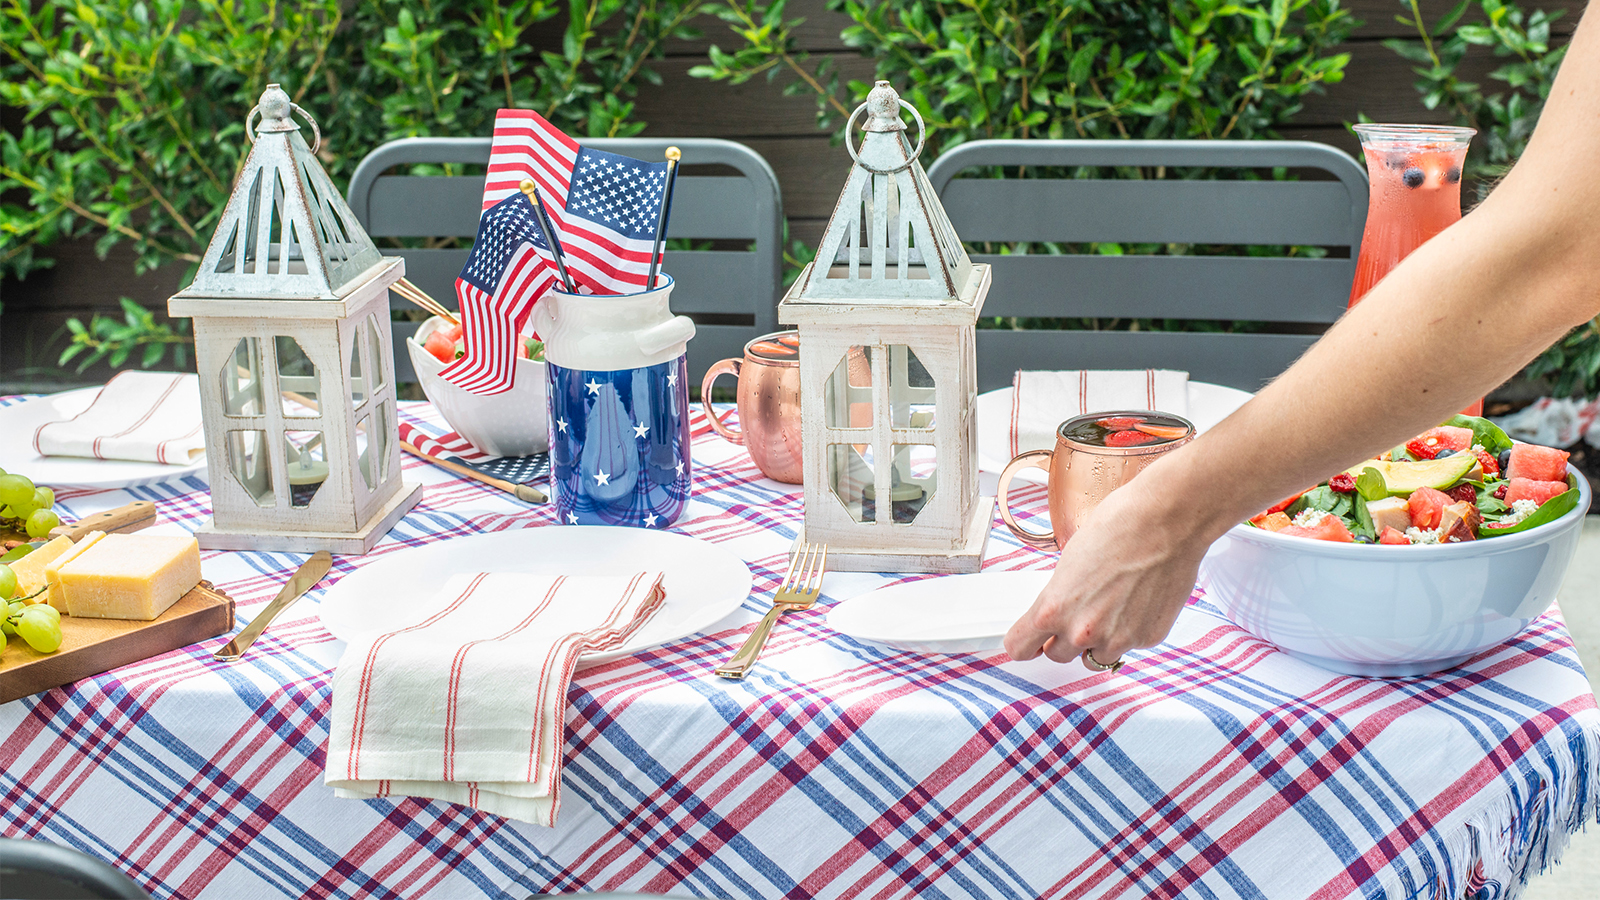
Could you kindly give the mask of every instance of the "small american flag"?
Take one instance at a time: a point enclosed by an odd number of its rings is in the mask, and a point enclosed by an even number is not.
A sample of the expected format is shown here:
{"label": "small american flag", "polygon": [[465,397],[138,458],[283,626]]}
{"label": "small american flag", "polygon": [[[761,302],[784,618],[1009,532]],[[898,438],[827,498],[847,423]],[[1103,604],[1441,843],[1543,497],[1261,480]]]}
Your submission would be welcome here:
{"label": "small american flag", "polygon": [[502,109],[497,115],[483,204],[486,209],[519,192],[521,180],[532,179],[537,185],[563,247],[567,267],[581,293],[631,293],[645,289],[666,178],[666,162],[652,163],[581,146],[532,110]]}
{"label": "small american flag", "polygon": [[519,191],[493,205],[481,218],[471,255],[456,282],[467,353],[444,368],[440,375],[468,392],[487,396],[504,392],[513,387],[517,340],[534,304],[554,283],[554,270],[537,251],[549,251],[529,199]]}

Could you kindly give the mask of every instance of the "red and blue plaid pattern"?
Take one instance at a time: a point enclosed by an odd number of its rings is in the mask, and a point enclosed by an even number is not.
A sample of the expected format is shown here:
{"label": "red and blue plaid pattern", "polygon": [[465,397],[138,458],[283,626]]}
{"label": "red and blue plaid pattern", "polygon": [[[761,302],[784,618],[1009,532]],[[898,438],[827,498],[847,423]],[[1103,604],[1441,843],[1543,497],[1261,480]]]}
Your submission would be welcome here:
{"label": "red and blue plaid pattern", "polygon": [[[785,618],[751,677],[736,683],[713,676],[769,604],[802,511],[799,488],[763,480],[744,452],[716,438],[695,416],[695,494],[676,530],[730,546],[751,564],[757,587],[735,620],[663,648],[578,672],[569,698],[561,822],[552,830],[523,825],[453,805],[404,799],[336,800],[322,783],[332,669],[343,647],[319,625],[316,590],[269,629],[242,663],[220,664],[208,655],[221,638],[0,707],[0,833],[75,846],[121,867],[157,897],[524,897],[527,893],[615,890],[730,897],[1214,897],[1218,898],[1514,896],[1521,881],[1558,857],[1569,833],[1595,818],[1600,794],[1600,714],[1558,613],[1542,616],[1527,633],[1439,677],[1386,681],[1339,677],[1295,661],[1223,620],[1201,597],[1184,610],[1168,643],[1133,656],[1118,676],[991,655],[914,656],[855,642],[826,627],[827,606],[893,580],[868,574],[831,574],[817,608]],[[427,484],[425,499],[367,559],[455,535],[550,525],[552,513],[406,457],[405,478]],[[238,600],[240,626],[262,607],[302,557],[275,552],[206,553],[204,572]],[[63,491],[59,501],[76,517],[142,498],[156,502],[168,528],[193,528],[210,515],[203,482],[196,479],[123,491]],[[1040,569],[1052,559],[995,531],[987,568]],[[1027,486],[1020,498],[1036,519],[1045,517],[1043,490]],[[408,403],[402,417],[439,430],[428,406]],[[367,561],[338,556],[332,578]]]}

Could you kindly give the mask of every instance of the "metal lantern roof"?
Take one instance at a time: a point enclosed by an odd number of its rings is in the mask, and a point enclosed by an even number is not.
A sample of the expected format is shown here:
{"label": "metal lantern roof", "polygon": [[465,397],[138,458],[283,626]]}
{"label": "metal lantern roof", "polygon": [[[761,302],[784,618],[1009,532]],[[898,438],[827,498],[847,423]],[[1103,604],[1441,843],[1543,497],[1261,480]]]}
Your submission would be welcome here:
{"label": "metal lantern roof", "polygon": [[[864,104],[853,113],[846,126],[846,144],[855,162],[813,263],[804,274],[801,286],[785,302],[920,303],[969,302],[968,282],[975,270],[917,158],[925,144],[926,129],[916,109],[901,99],[887,81],[878,81]],[[901,106],[910,111],[921,130],[915,148],[910,145],[900,115]],[[854,122],[863,111],[869,112],[859,153],[851,143]]]}
{"label": "metal lantern roof", "polygon": [[[336,300],[370,278],[369,272],[385,261],[313,154],[320,143],[320,130],[311,116],[295,104],[277,84],[269,84],[246,121],[246,135],[254,142],[193,282],[177,297]],[[291,116],[298,110],[314,128],[314,144],[308,148]],[[259,110],[261,125],[252,131],[250,124]]]}

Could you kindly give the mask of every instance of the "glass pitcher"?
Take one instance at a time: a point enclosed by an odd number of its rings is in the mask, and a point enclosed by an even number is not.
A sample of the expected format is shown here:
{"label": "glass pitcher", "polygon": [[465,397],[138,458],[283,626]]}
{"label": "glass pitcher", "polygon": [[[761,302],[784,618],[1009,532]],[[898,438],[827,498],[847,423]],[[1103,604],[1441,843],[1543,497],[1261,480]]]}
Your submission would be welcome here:
{"label": "glass pitcher", "polygon": [[[1383,124],[1361,124],[1353,127],[1360,139],[1370,182],[1369,207],[1349,302],[1352,307],[1410,252],[1461,218],[1461,179],[1467,148],[1476,129],[1464,127]],[[1481,415],[1482,400],[1465,410],[1468,415]]]}

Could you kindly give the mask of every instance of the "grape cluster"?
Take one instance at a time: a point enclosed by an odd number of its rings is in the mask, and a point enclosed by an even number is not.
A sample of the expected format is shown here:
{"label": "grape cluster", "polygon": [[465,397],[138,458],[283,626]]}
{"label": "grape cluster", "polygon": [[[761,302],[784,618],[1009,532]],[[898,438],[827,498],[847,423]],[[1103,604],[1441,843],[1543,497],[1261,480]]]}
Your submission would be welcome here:
{"label": "grape cluster", "polygon": [[[15,597],[19,584],[15,571],[0,562],[0,601],[6,604],[0,618],[0,653],[4,650],[8,637],[19,637],[38,653],[50,653],[58,649],[62,641],[59,612],[47,603],[27,604],[27,598]],[[31,538],[43,538],[60,523],[60,517],[53,510],[55,495],[49,487],[36,487],[27,477],[0,471],[0,524],[24,532]],[[16,550],[7,556],[15,559]]]}
{"label": "grape cluster", "polygon": [[26,533],[31,538],[44,538],[54,528],[60,525],[60,518],[52,509],[55,497],[53,491],[47,487],[37,487],[25,476],[9,473],[0,468],[0,523]]}

